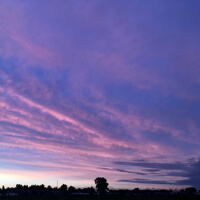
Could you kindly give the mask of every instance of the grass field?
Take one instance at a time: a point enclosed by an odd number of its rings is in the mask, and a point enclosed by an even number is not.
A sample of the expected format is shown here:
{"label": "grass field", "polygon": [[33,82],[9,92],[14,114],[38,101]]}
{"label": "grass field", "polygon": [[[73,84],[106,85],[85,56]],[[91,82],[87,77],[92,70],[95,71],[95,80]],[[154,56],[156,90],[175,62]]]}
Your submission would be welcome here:
{"label": "grass field", "polygon": [[77,196],[70,195],[68,196],[33,196],[19,197],[21,196],[15,197],[0,197],[0,199],[5,200],[200,200],[200,196],[188,195],[171,195],[173,196],[162,195],[150,196],[152,195],[146,196],[119,196],[115,195],[99,196],[81,196],[83,195]]}

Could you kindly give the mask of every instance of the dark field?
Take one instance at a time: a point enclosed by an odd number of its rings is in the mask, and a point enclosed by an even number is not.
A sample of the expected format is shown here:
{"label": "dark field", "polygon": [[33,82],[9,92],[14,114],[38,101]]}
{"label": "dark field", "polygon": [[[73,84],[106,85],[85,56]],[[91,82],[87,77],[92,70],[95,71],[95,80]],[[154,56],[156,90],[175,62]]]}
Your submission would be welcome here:
{"label": "dark field", "polygon": [[17,196],[19,197],[0,197],[0,199],[5,200],[200,200],[200,196],[192,195],[169,195],[171,196],[165,195],[159,195],[153,196],[149,195],[141,196],[119,196],[115,195],[97,196],[87,196],[79,195],[81,196],[76,195],[76,196],[71,195],[69,196],[37,196],[33,197],[29,196],[23,197]]}

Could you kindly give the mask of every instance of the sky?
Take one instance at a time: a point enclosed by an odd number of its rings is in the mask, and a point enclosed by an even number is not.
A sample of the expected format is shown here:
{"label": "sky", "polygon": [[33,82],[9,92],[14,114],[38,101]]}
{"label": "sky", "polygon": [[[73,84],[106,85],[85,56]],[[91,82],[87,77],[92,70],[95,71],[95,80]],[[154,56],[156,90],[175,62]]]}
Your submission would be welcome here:
{"label": "sky", "polygon": [[0,7],[0,186],[10,187],[20,184],[26,185],[41,184],[54,186],[63,184],[72,185],[76,187],[95,187],[94,181],[95,177],[105,177],[109,184],[110,188],[182,188],[193,186],[200,190],[200,44],[200,0],[151,0],[58,0],[0,0]]}

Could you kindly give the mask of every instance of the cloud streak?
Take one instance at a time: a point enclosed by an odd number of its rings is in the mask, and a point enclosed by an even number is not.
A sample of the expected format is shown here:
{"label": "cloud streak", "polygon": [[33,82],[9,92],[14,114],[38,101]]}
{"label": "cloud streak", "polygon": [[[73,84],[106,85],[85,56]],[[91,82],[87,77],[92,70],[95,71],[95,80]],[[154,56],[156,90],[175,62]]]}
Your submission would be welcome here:
{"label": "cloud streak", "polygon": [[[127,179],[118,180],[118,182],[140,183],[145,184],[153,184],[174,185],[192,185],[196,187],[200,187],[199,182],[200,177],[199,176],[199,169],[200,161],[198,160],[192,159],[184,163],[178,162],[180,163],[160,163],[140,162],[141,163],[133,162],[115,162],[115,164],[120,165],[136,167],[135,166],[142,168],[147,168],[144,170],[148,172],[144,174],[142,174],[146,176],[153,174],[154,176],[154,180],[150,179],[143,178],[129,179],[125,180]],[[177,177],[181,178],[181,180],[177,180],[172,178]],[[163,180],[167,176],[169,180]],[[170,177],[172,177],[170,181]],[[159,180],[155,180],[156,178]]]}

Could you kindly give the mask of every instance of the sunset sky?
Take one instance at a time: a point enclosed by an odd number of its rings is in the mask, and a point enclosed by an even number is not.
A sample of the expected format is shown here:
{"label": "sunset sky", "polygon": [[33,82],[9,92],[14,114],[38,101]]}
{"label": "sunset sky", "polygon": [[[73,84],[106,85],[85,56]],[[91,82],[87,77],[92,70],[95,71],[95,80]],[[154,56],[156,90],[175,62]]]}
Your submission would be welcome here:
{"label": "sunset sky", "polygon": [[105,177],[112,188],[184,188],[190,186],[200,188],[200,11],[200,1],[195,0],[18,0],[0,0],[0,186],[10,187],[19,184],[28,185],[37,184],[54,187],[58,184],[65,184],[77,187],[86,187],[95,186],[94,181],[95,177]]}

